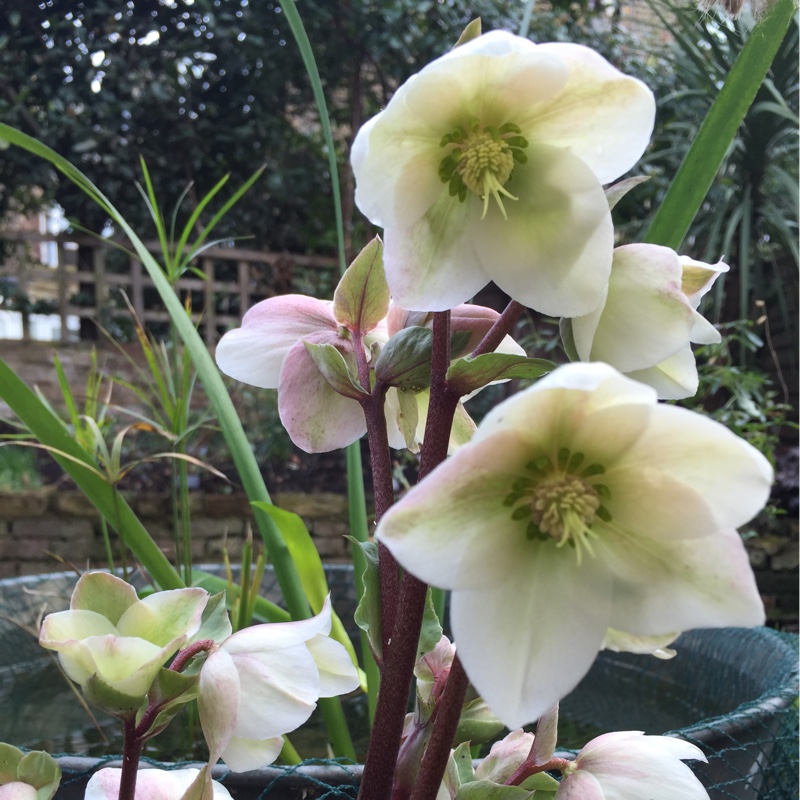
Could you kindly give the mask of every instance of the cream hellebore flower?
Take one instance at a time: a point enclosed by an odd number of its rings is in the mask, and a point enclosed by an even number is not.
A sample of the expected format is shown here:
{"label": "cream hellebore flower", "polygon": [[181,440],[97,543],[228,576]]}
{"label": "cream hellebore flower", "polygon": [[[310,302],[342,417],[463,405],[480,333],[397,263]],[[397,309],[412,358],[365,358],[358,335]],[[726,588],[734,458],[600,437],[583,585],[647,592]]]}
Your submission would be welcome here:
{"label": "cream hellebore flower", "polygon": [[514,299],[545,314],[571,317],[590,312],[601,301],[611,264],[614,231],[602,186],[628,171],[644,152],[653,129],[655,98],[644,84],[619,72],[600,55],[581,45],[565,43],[536,44],[507,32],[494,31],[470,40],[429,64],[399,88],[385,110],[364,125],[355,138],[351,156],[358,208],[375,224],[383,227],[386,276],[394,299],[402,308],[441,311],[466,301],[492,280]]}
{"label": "cream hellebore flower", "polygon": [[[242,382],[262,388],[278,388],[278,404],[281,421],[293,442],[307,452],[323,452],[345,447],[366,434],[366,422],[359,401],[336,392],[322,374],[303,343],[330,344],[336,347],[348,363],[353,375],[357,374],[352,337],[334,315],[334,303],[300,295],[283,295],[259,302],[244,315],[241,327],[227,332],[216,347],[216,362],[224,373]],[[393,386],[387,396],[387,425],[390,445],[395,448],[416,447],[421,440],[427,412],[427,394],[422,392],[416,395],[416,433],[405,435],[402,429],[400,401]],[[458,355],[464,355],[474,348],[499,315],[491,309],[465,304],[452,311],[453,332],[468,331],[471,336]],[[418,315],[413,321],[401,309],[395,308],[364,337],[365,348],[382,347],[392,335],[408,325],[429,323],[427,315]],[[458,419],[465,440],[471,435],[474,425],[461,407]],[[525,355],[523,350],[508,336],[497,350]]]}
{"label": "cream hellebore flower", "polygon": [[[138,771],[135,793],[135,800],[180,800],[198,776],[200,770],[192,768],[164,770],[145,768]],[[120,790],[121,768],[103,768],[92,775],[87,785],[83,800],[118,800]],[[232,800],[229,791],[221,784],[212,781],[213,800]]]}
{"label": "cream hellebore flower", "polygon": [[329,697],[349,692],[359,687],[359,679],[349,654],[342,645],[329,637],[331,626],[331,605],[328,597],[319,615],[302,621],[256,625],[236,632],[221,644],[211,649],[200,674],[198,706],[202,728],[209,748],[211,765],[221,757],[231,769],[238,772],[259,768],[273,762],[282,749],[282,734],[292,732],[309,718],[319,697]]}
{"label": "cream hellebore flower", "polygon": [[773,471],[763,455],[721,425],[686,409],[658,404],[655,390],[621,375],[607,364],[567,364],[491,410],[471,441],[419,483],[381,519],[375,535],[405,568],[426,582],[452,591],[451,623],[460,658],[473,685],[504,724],[513,729],[537,719],[576,685],[588,670],[611,628],[634,637],[664,637],[661,646],[682,630],[705,627],[758,625],[764,621],[763,608],[737,527],[756,515],[768,498]]}
{"label": "cream hellebore flower", "polygon": [[707,760],[702,751],[694,745],[679,739],[663,736],[645,736],[641,731],[606,733],[592,740],[579,752],[576,758],[565,771],[554,800],[639,800],[646,797],[650,800],[708,800],[708,795],[702,784],[683,760]]}
{"label": "cream hellebore flower", "polygon": [[141,601],[132,585],[106,572],[92,572],[81,575],[71,597],[70,610],[49,614],[42,623],[39,643],[44,647],[58,652],[60,662],[67,675],[93,696],[108,689],[132,699],[145,697],[158,672],[200,627],[202,615],[209,596],[204,589],[194,588],[155,592]]}
{"label": "cream hellebore flower", "polygon": [[679,256],[669,248],[647,244],[633,244],[616,248],[605,302],[591,313],[571,321],[575,348],[582,361],[605,361],[631,377],[655,388],[662,399],[679,399],[695,395],[698,387],[698,375],[690,342],[701,344],[719,343],[720,332],[697,311],[700,301],[721,274],[730,268],[722,262],[712,265]]}

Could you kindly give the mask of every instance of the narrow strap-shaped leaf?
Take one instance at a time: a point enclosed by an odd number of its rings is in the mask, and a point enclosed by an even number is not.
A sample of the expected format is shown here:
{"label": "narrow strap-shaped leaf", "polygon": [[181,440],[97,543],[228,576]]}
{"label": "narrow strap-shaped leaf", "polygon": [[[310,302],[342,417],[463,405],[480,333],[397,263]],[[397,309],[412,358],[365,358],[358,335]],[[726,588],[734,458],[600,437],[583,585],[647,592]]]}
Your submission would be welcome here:
{"label": "narrow strap-shaped leaf", "polygon": [[778,0],[753,29],[702,125],[645,237],[645,241],[679,249],[722,163],[727,150],[753,101],[773,61],[794,14],[794,0]]}
{"label": "narrow strap-shaped leaf", "polygon": [[[164,589],[184,588],[184,584],[169,562],[120,493],[96,473],[83,467],[80,462],[92,466],[91,459],[53,414],[0,358],[0,396],[33,433],[40,443],[49,447],[54,458],[104,517],[118,532],[159,586]],[[60,457],[52,450],[60,450],[70,458]]]}

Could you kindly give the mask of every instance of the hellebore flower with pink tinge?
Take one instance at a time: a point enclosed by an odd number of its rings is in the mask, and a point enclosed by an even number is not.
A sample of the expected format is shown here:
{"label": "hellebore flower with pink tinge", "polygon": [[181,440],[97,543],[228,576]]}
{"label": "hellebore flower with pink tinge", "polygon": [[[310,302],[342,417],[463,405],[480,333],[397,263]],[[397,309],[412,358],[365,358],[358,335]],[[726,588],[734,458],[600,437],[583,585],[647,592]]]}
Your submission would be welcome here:
{"label": "hellebore flower with pink tinge", "polygon": [[278,404],[281,421],[295,445],[308,452],[322,452],[342,448],[362,437],[367,430],[363,412],[357,401],[337,393],[326,380],[314,362],[303,342],[333,345],[341,353],[354,375],[357,374],[352,338],[334,317],[332,302],[305,296],[291,294],[266,299],[256,304],[244,315],[241,327],[227,332],[216,346],[216,361],[222,371],[233,378],[257,387],[278,389]]}
{"label": "hellebore flower with pink tinge", "polygon": [[566,365],[494,408],[483,420],[472,440],[418,484],[382,517],[375,534],[404,568],[430,584],[452,590],[451,623],[460,658],[473,685],[504,724],[513,729],[537,719],[566,695],[587,671],[612,628],[634,637],[670,637],[691,628],[759,625],[765,620],[763,608],[737,527],[748,521],[765,505],[773,472],[761,453],[721,425],[686,409],[658,404],[655,391],[602,363]]}
{"label": "hellebore flower with pink tinge", "polygon": [[240,772],[263,767],[276,759],[282,747],[282,735],[293,731],[308,719],[320,697],[329,697],[349,692],[359,687],[359,679],[349,654],[341,644],[329,638],[331,627],[331,605],[328,597],[320,614],[302,621],[256,625],[236,632],[220,645],[211,650],[200,674],[199,714],[204,735],[209,748],[211,765],[221,757],[232,770]]}
{"label": "hellebore flower with pink tinge", "polygon": [[[180,800],[198,776],[200,770],[192,768],[169,770],[149,769],[145,768],[138,772],[135,794],[135,800]],[[93,774],[87,785],[84,800],[118,800],[120,791],[121,768],[104,768]],[[231,795],[223,785],[212,781],[213,800],[230,800]]]}
{"label": "hellebore flower with pink tinge", "polygon": [[605,302],[590,314],[571,320],[573,338],[578,355],[583,361],[604,361],[631,377],[655,388],[662,399],[679,399],[695,395],[698,385],[697,369],[690,342],[713,345],[721,340],[719,332],[695,309],[719,276],[730,268],[722,262],[712,265],[679,256],[669,248],[647,244],[633,244],[616,248]]}
{"label": "hellebore flower with pink tinge", "polygon": [[[299,295],[286,295],[267,299],[255,305],[244,316],[241,327],[227,332],[219,342],[216,352],[217,364],[224,373],[245,383],[259,387],[278,389],[279,416],[293,443],[307,452],[324,452],[345,447],[367,433],[364,414],[358,400],[338,394],[323,376],[303,343],[330,344],[336,347],[348,363],[353,374],[357,374],[352,338],[334,316],[333,303]],[[499,315],[493,310],[479,306],[465,305],[453,310],[453,331],[467,330],[472,334],[461,355],[465,354],[477,344]],[[398,422],[400,411],[397,394],[392,386],[387,396],[387,425],[390,446],[403,449],[410,438],[413,448],[421,439],[427,408],[425,392],[419,392],[416,412],[418,423],[417,435],[405,437]],[[395,309],[364,337],[365,348],[384,346],[389,337],[410,323],[402,311]],[[497,351],[524,354],[523,350],[507,336]],[[459,418],[467,439],[474,425],[461,408]],[[413,324],[425,324],[426,315],[416,315],[420,318]]]}
{"label": "hellebore flower with pink tinge", "polygon": [[655,109],[654,97],[644,84],[617,71],[602,56],[581,45],[565,43],[536,44],[507,32],[494,31],[468,41],[429,64],[403,84],[383,111],[360,128],[351,150],[358,207],[373,223],[383,227],[386,276],[394,301],[406,309],[440,312],[468,300],[492,280],[514,299],[548,315],[572,317],[590,312],[601,300],[611,265],[613,226],[602,186],[628,171],[643,153],[651,136]]}
{"label": "hellebore flower with pink tinge", "polygon": [[645,736],[640,731],[607,733],[592,740],[579,752],[575,760],[565,771],[554,800],[638,800],[645,797],[649,800],[708,800],[708,795],[702,784],[683,760],[707,760],[702,751],[690,742],[665,736]]}
{"label": "hellebore flower with pink tinge", "polygon": [[49,614],[42,623],[39,642],[44,648],[57,651],[61,665],[68,676],[85,690],[108,687],[126,697],[137,698],[145,696],[159,671],[188,639],[199,630],[208,595],[204,589],[196,588],[161,591],[139,600],[135,589],[125,581],[105,572],[84,573],[77,583],[70,600],[70,610]]}

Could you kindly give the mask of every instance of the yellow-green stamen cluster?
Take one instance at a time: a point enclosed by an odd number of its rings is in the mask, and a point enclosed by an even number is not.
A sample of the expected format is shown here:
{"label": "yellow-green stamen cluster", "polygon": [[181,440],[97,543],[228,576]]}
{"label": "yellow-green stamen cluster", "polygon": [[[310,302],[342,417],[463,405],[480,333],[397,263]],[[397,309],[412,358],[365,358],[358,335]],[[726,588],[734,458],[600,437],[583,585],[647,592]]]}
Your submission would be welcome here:
{"label": "yellow-green stamen cluster", "polygon": [[514,509],[510,515],[513,520],[526,521],[526,535],[529,540],[550,541],[555,540],[557,547],[569,546],[575,549],[578,565],[582,560],[584,550],[592,557],[594,553],[592,541],[599,535],[591,528],[597,519],[607,522],[611,522],[611,515],[603,503],[611,496],[608,487],[600,481],[605,471],[603,466],[595,463],[584,466],[585,457],[581,452],[572,453],[563,447],[554,459],[543,456],[525,465],[526,475],[516,480],[503,504]]}
{"label": "yellow-green stamen cluster", "polygon": [[504,186],[511,178],[515,163],[524,163],[528,160],[524,150],[529,144],[520,133],[520,127],[510,122],[498,128],[480,125],[479,121],[473,120],[469,125],[458,128],[442,137],[440,145],[449,151],[441,161],[438,173],[442,181],[449,184],[450,195],[458,197],[464,203],[468,189],[483,199],[483,218],[487,213],[490,196],[495,199],[504,217],[507,217],[502,197],[517,200]]}

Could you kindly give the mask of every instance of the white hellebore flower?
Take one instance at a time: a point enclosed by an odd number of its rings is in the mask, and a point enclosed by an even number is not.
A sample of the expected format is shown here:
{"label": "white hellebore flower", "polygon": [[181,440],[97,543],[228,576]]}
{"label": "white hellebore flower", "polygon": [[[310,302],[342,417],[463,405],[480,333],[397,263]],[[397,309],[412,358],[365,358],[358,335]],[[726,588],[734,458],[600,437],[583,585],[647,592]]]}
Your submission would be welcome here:
{"label": "white hellebore flower", "polygon": [[721,274],[730,268],[722,262],[712,265],[679,256],[669,248],[648,244],[632,244],[616,248],[605,302],[591,313],[571,321],[575,347],[582,361],[605,361],[627,375],[655,388],[662,399],[679,399],[695,395],[698,387],[698,375],[690,342],[713,345],[721,340],[718,330],[697,311],[700,301]]}
{"label": "white hellebore flower", "polygon": [[[144,768],[138,772],[135,793],[135,800],[180,800],[198,776],[200,770],[192,768],[165,770]],[[104,768],[92,775],[87,785],[84,800],[118,800],[120,791],[121,768]],[[213,793],[213,800],[231,800],[231,794],[222,784],[211,782]]]}
{"label": "white hellebore flower", "polygon": [[356,204],[373,223],[383,227],[386,277],[395,302],[411,310],[441,311],[466,301],[492,280],[514,299],[546,314],[571,317],[590,312],[601,301],[611,264],[614,230],[602,185],[629,171],[644,151],[652,131],[655,107],[653,96],[644,84],[619,72],[600,55],[581,45],[565,43],[536,44],[507,32],[494,31],[470,40],[426,66],[399,88],[385,110],[362,126],[354,141],[351,158],[356,180]]}
{"label": "white hellebore flower", "polygon": [[603,364],[568,364],[494,408],[480,424],[472,440],[418,484],[381,519],[375,534],[402,566],[427,583],[452,590],[451,623],[459,654],[471,682],[504,724],[513,729],[537,719],[568,693],[588,670],[611,628],[634,637],[667,637],[691,628],[762,624],[763,608],[737,527],[755,516],[768,498],[773,471],[763,455],[721,425],[686,409],[658,404],[655,391]]}
{"label": "white hellebore flower", "polygon": [[682,760],[707,760],[702,751],[690,742],[664,736],[645,736],[640,731],[607,733],[592,740],[578,753],[575,761],[566,769],[554,800],[639,800],[644,797],[650,800],[708,800],[708,794],[699,780]]}
{"label": "white hellebore flower", "polygon": [[297,622],[261,624],[240,630],[210,652],[200,674],[198,706],[201,724],[210,753],[211,765],[221,757],[231,769],[238,772],[259,768],[273,762],[282,748],[282,735],[293,731],[308,719],[320,697],[330,697],[350,692],[359,686],[358,675],[349,655],[343,646],[329,637],[331,629],[331,605],[328,597],[321,612],[317,616]]}

